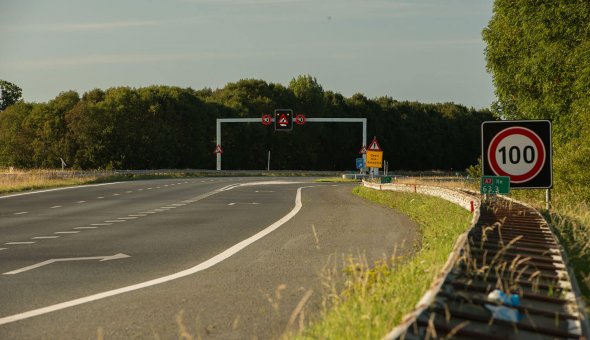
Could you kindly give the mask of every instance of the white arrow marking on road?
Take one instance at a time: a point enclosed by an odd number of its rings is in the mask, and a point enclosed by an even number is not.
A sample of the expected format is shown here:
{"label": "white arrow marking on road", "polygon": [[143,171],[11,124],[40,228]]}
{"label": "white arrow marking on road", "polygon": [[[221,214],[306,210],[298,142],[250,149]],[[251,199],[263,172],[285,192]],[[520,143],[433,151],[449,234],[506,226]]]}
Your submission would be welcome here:
{"label": "white arrow marking on road", "polygon": [[[302,209],[301,192],[303,188],[310,188],[316,186],[298,187],[295,202],[295,207],[286,215],[266,228],[254,235],[240,242],[211,258],[193,267],[173,274],[128,286],[119,288],[72,300],[4,317],[0,317],[0,325],[6,324],[61,310],[125,293],[168,282],[200,272],[213,266],[229,258],[260,239],[277,229],[297,214]],[[198,201],[220,192],[226,191],[238,187],[253,185],[280,184],[294,184],[298,182],[266,181],[268,182],[255,182],[231,185],[216,190],[193,198],[194,201]]]}
{"label": "white arrow marking on road", "polygon": [[257,205],[261,203],[252,202],[250,203],[229,203],[228,206],[239,205]]}
{"label": "white arrow marking on road", "polygon": [[131,256],[125,254],[119,253],[119,254],[108,256],[87,257],[71,258],[53,259],[38,263],[33,265],[9,272],[3,273],[5,275],[12,275],[17,274],[34,269],[47,265],[57,262],[77,261],[92,260],[106,261],[127,258]]}

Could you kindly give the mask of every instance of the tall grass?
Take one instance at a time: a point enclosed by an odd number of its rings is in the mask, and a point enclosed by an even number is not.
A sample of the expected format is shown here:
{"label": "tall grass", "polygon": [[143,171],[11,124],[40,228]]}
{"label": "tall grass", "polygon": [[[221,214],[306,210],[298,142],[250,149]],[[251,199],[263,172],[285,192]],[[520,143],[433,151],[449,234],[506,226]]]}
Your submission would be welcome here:
{"label": "tall grass", "polygon": [[40,169],[34,170],[21,170],[10,168],[8,169],[0,169],[0,194],[19,191],[43,189],[63,186],[78,185],[88,183],[97,179],[93,176],[81,177],[72,172],[67,171],[47,170]]}
{"label": "tall grass", "polygon": [[333,268],[323,275],[325,290],[321,318],[296,337],[300,339],[377,339],[383,336],[399,323],[403,316],[414,309],[416,304],[430,286],[433,279],[443,266],[452,250],[457,237],[467,229],[472,216],[465,210],[456,205],[438,198],[415,194],[377,191],[362,187],[356,187],[354,193],[366,199],[395,209],[407,215],[419,224],[420,236],[420,243],[416,245],[416,253],[410,258],[400,257],[396,254],[372,264],[367,262],[362,256],[345,258],[345,268],[346,278],[343,287],[334,282],[338,272]]}

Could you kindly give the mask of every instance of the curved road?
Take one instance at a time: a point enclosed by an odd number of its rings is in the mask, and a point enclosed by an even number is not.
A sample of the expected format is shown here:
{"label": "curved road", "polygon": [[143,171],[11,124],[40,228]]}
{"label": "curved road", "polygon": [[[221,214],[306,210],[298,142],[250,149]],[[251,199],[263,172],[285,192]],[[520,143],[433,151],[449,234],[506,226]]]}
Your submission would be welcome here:
{"label": "curved road", "polygon": [[[324,269],[340,267],[344,256],[364,254],[370,262],[394,252],[410,252],[416,236],[416,226],[405,217],[385,208],[369,204],[351,194],[352,185],[314,183],[310,179],[276,178],[205,178],[201,179],[172,179],[113,183],[45,191],[0,197],[0,339],[21,339],[64,338],[72,339],[113,338],[176,338],[184,331],[196,337],[232,339],[253,338],[278,338],[287,330],[296,327],[301,316],[315,315],[321,303],[321,274]],[[293,314],[299,304],[303,306],[303,313]]]}

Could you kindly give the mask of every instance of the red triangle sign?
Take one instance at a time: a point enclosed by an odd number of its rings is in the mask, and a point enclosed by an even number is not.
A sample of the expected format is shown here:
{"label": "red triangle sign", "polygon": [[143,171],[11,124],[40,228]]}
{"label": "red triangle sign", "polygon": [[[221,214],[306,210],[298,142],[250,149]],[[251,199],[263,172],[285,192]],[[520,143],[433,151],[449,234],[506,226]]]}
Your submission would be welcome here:
{"label": "red triangle sign", "polygon": [[378,142],[375,136],[372,141],[367,149],[367,150],[376,151],[382,151]]}
{"label": "red triangle sign", "polygon": [[223,151],[220,145],[218,144],[215,149],[214,153],[217,154],[222,154],[223,152]]}
{"label": "red triangle sign", "polygon": [[287,126],[288,124],[288,120],[285,114],[281,114],[280,118],[279,119],[279,125],[283,126]]}
{"label": "red triangle sign", "polygon": [[359,152],[359,154],[366,154],[367,150],[365,146],[363,144],[363,146]]}

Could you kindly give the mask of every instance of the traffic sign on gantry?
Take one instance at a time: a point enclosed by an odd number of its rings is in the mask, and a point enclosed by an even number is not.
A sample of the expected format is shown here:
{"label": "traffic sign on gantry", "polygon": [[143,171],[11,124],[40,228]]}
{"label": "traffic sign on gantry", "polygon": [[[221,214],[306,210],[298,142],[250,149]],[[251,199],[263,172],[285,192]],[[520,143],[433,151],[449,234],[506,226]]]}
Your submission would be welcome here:
{"label": "traffic sign on gantry", "polygon": [[289,109],[277,109],[274,111],[275,119],[275,131],[291,131],[293,128],[293,119],[292,121],[293,114],[293,110]]}
{"label": "traffic sign on gantry", "polygon": [[511,188],[552,188],[552,161],[551,122],[547,120],[529,120],[527,121],[487,121],[482,124],[482,168],[484,176],[509,176]]}

